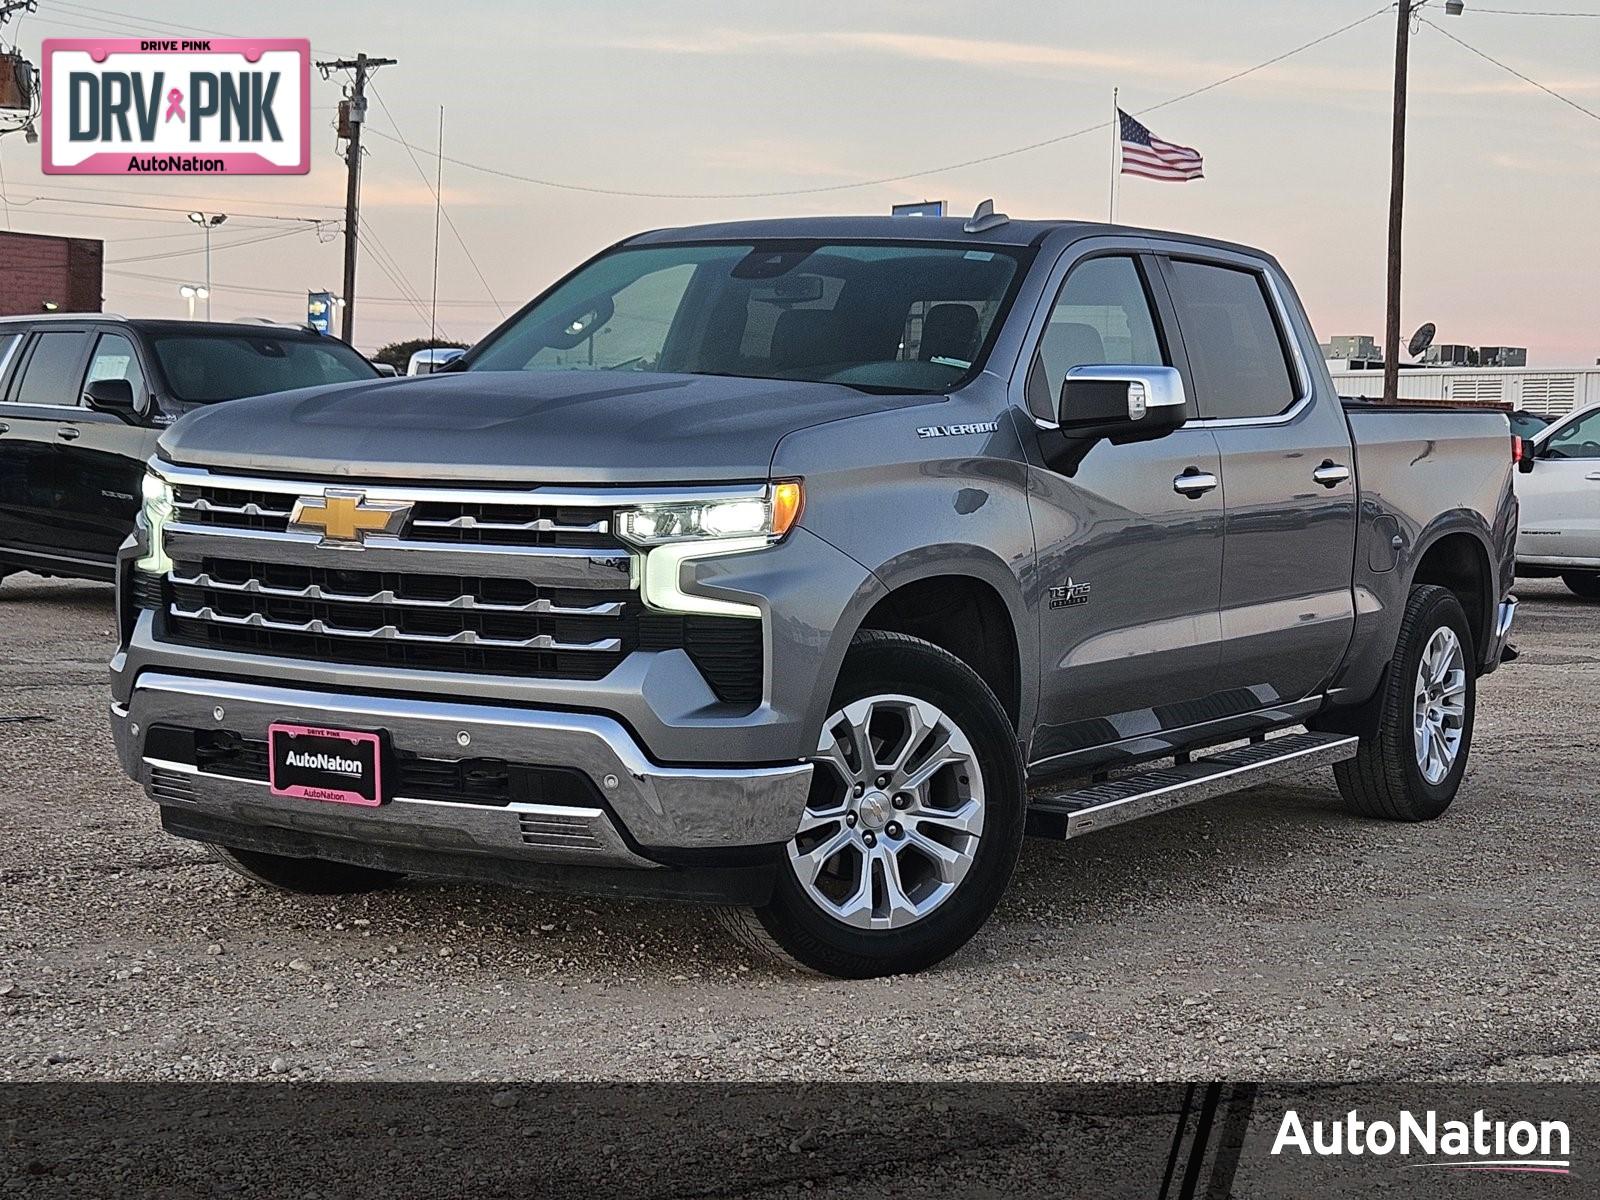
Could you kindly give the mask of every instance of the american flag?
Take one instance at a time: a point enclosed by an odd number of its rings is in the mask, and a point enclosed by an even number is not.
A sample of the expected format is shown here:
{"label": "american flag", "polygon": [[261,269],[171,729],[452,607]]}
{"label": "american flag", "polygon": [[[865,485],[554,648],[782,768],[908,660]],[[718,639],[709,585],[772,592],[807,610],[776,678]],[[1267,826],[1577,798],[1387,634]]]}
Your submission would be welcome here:
{"label": "american flag", "polygon": [[1146,126],[1119,108],[1117,112],[1120,124],[1121,158],[1121,172],[1164,181],[1183,182],[1203,177],[1201,154],[1194,149],[1164,141],[1154,135]]}

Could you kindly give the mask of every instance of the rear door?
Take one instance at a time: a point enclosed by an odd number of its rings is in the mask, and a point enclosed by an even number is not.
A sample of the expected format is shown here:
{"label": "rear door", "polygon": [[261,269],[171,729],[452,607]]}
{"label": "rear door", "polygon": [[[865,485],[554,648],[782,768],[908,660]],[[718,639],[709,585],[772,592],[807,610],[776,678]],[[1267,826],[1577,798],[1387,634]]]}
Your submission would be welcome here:
{"label": "rear door", "polygon": [[0,407],[0,423],[7,427],[0,437],[0,547],[60,557],[64,554],[59,515],[67,504],[58,448],[68,436],[63,433],[76,415],[76,389],[82,375],[89,342],[88,328],[50,324],[30,333],[13,353],[14,361]]}
{"label": "rear door", "polygon": [[[1024,397],[1029,413],[1030,501],[1037,551],[1038,618],[1042,658],[1039,718],[1029,758],[1043,770],[1108,757],[1118,742],[1145,754],[1159,749],[1167,733],[1217,717],[1218,611],[1222,561],[1223,496],[1214,482],[1221,470],[1215,436],[1206,427],[1182,427],[1159,439],[1121,444],[1070,442],[1059,433],[1055,398],[1068,369],[1083,365],[1182,365],[1154,261],[1121,244],[1089,242],[1055,270],[1047,313],[1035,317]],[[1180,476],[1211,476],[1212,487],[1183,493],[1174,485]]]}
{"label": "rear door", "polygon": [[1261,708],[1317,695],[1344,657],[1354,627],[1353,572],[1357,497],[1351,436],[1340,403],[1326,386],[1319,388],[1300,348],[1311,335],[1285,281],[1269,264],[1242,254],[1177,247],[1162,260],[1190,366],[1202,425],[1215,435],[1220,449],[1226,514],[1221,595],[1221,677],[1232,693],[1252,695]]}
{"label": "rear door", "polygon": [[1517,476],[1516,488],[1521,507],[1519,557],[1600,562],[1600,408],[1568,420],[1541,442],[1532,472]]}
{"label": "rear door", "polygon": [[145,420],[133,424],[119,416],[90,409],[83,395],[90,383],[108,378],[128,381],[141,408],[149,412],[151,400],[138,348],[126,333],[114,329],[97,334],[86,368],[75,390],[79,401],[77,409],[58,431],[63,507],[59,517],[62,550],[73,557],[111,562],[134,523],[145,461],[153,451],[156,432]]}

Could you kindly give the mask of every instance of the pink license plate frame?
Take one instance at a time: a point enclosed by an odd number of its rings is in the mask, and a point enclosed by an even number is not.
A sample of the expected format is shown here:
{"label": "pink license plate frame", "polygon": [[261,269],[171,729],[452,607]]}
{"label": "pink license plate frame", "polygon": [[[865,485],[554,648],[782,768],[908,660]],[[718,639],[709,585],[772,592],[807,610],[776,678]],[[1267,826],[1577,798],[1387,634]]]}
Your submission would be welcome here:
{"label": "pink license plate frame", "polygon": [[[383,768],[386,748],[383,735],[373,732],[338,729],[275,721],[267,729],[268,749],[269,789],[275,796],[364,807],[377,807],[384,803]],[[349,760],[371,773],[371,796],[361,790],[319,783],[299,775],[298,770],[279,764],[280,739],[299,740],[305,752],[341,759],[349,753]],[[331,765],[327,772],[331,777],[335,772]],[[317,770],[302,766],[299,770]]]}

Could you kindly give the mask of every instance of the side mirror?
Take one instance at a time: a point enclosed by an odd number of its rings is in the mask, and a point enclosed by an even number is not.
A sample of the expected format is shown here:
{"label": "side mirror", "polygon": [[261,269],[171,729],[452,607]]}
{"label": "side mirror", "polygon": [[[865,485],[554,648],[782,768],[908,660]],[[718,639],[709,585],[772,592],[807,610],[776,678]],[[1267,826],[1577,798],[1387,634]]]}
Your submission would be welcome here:
{"label": "side mirror", "polygon": [[85,390],[84,397],[90,409],[115,415],[129,422],[138,421],[140,414],[131,383],[127,379],[110,378],[92,381]]}
{"label": "side mirror", "polygon": [[1161,366],[1086,365],[1070,368],[1060,389],[1057,420],[1064,435],[1077,438],[1110,438],[1114,440],[1143,440],[1159,437],[1182,425],[1187,416],[1186,396],[1181,374],[1174,368]]}
{"label": "side mirror", "polygon": [[400,374],[398,368],[391,363],[373,362],[372,364],[379,376],[386,377],[396,377]]}

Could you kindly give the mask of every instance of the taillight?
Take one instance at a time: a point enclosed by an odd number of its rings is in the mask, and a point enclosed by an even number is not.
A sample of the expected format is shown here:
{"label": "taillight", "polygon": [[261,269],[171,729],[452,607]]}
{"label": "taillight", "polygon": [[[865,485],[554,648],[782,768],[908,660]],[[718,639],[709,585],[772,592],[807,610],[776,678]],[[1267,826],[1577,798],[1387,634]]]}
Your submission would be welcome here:
{"label": "taillight", "polygon": [[1518,435],[1512,435],[1512,460],[1514,464],[1520,463],[1525,456],[1524,439]]}

